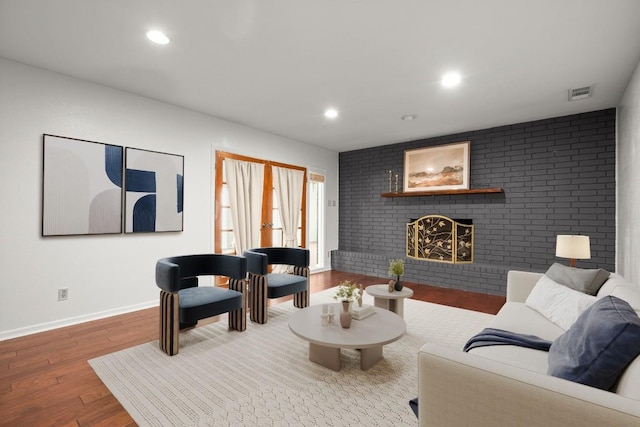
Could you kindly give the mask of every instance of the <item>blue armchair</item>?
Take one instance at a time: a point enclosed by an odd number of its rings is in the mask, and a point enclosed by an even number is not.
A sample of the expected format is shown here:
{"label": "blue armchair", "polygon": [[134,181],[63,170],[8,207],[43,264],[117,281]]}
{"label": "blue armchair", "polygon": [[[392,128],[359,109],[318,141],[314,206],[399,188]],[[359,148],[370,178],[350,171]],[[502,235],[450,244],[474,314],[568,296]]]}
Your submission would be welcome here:
{"label": "blue armchair", "polygon": [[[267,304],[267,298],[278,298],[293,294],[293,302],[295,307],[302,308],[309,306],[309,249],[278,247],[269,248],[257,248],[245,251],[243,255],[246,257],[249,280],[250,317],[251,321],[263,324],[268,321]],[[288,265],[293,267],[292,273],[268,273],[269,265]]]}
{"label": "blue armchair", "polygon": [[[177,354],[179,346],[179,330],[196,325],[199,320],[229,312],[229,329],[241,331],[246,330],[246,285],[247,261],[244,257],[218,254],[204,254],[171,257],[158,260],[156,264],[156,283],[160,289],[160,349],[171,356]],[[229,277],[229,289],[213,286],[198,286],[198,276],[219,275]]]}

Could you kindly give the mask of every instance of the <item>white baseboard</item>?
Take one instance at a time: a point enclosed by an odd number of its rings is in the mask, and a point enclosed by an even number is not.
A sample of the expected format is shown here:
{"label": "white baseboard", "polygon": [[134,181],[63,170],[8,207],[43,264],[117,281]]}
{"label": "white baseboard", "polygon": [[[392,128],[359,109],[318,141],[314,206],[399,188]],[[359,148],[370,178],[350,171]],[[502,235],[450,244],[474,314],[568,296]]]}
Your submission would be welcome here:
{"label": "white baseboard", "polygon": [[159,306],[158,300],[150,302],[144,303],[89,314],[30,326],[2,332],[0,332],[0,341],[15,338],[59,328],[78,324],[86,322],[105,318]]}

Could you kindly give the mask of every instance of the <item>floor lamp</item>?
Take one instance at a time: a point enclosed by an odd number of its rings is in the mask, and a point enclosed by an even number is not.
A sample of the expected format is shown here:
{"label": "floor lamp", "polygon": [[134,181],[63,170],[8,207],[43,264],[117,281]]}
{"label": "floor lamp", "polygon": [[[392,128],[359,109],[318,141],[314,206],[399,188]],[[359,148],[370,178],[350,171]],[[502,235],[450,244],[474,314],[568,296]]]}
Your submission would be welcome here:
{"label": "floor lamp", "polygon": [[579,235],[558,235],[556,243],[556,257],[569,258],[571,267],[575,267],[575,259],[591,259],[590,248],[590,241],[589,236]]}

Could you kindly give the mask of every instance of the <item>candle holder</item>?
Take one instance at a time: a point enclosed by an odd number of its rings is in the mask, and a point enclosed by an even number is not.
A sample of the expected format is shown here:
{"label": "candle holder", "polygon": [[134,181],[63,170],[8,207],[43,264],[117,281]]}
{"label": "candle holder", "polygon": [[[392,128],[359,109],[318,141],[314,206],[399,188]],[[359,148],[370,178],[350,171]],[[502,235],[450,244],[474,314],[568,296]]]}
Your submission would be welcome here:
{"label": "candle holder", "polygon": [[388,179],[388,183],[389,187],[388,192],[391,193],[392,189],[392,170],[389,170],[388,172],[389,174]]}
{"label": "candle holder", "polygon": [[328,304],[322,304],[321,323],[324,326],[328,325],[329,321],[329,317],[328,310],[329,312]]}
{"label": "candle holder", "polygon": [[327,326],[329,323],[329,314],[324,313],[322,314],[321,315],[321,325],[323,326]]}
{"label": "candle holder", "polygon": [[395,193],[398,193],[398,174],[395,174]]}

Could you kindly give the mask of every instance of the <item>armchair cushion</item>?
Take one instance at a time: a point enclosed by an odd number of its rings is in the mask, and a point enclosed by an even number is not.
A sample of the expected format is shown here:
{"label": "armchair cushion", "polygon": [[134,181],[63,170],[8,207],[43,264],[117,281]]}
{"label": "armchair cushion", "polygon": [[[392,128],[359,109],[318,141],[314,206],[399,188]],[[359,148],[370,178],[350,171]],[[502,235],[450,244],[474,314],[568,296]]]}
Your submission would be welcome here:
{"label": "armchair cushion", "polygon": [[267,274],[267,281],[268,285],[267,294],[267,298],[277,298],[293,294],[307,290],[308,279],[306,277],[290,274],[270,273],[272,274]]}
{"label": "armchair cushion", "polygon": [[214,316],[242,308],[242,293],[227,289],[211,286],[205,286],[201,287],[195,287],[179,290],[179,298],[180,322],[186,324],[196,322],[201,319]]}

